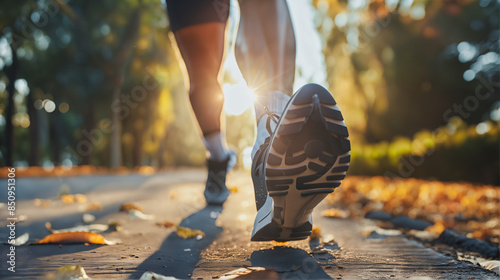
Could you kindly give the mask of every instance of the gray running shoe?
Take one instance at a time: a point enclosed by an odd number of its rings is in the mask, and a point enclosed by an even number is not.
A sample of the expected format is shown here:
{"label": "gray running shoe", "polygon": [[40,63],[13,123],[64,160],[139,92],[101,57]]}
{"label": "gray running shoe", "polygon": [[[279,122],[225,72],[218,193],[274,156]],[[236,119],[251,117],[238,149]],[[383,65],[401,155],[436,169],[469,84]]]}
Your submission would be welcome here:
{"label": "gray running shoe", "polygon": [[207,160],[208,174],[204,195],[208,204],[216,205],[220,205],[224,203],[228,197],[230,193],[226,186],[226,176],[229,171],[234,167],[237,158],[235,152],[230,151],[227,159],[223,162],[219,162],[211,160]]}
{"label": "gray running shoe", "polygon": [[285,241],[306,239],[311,233],[312,227],[311,214],[315,206],[338,187],[346,175],[350,160],[350,142],[348,138],[348,131],[343,121],[343,117],[332,95],[322,86],[315,84],[307,84],[298,90],[292,97],[280,116],[272,114],[268,117],[267,129],[271,130],[271,121],[277,122],[277,126],[257,152],[253,160],[252,173],[256,196],[257,212],[251,239],[253,241]]}

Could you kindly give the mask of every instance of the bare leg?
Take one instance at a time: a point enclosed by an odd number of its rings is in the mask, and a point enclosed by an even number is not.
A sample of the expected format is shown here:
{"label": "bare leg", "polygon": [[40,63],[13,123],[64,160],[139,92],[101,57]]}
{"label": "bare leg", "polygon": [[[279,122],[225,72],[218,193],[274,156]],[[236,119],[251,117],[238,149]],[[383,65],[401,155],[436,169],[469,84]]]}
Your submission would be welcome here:
{"label": "bare leg", "polygon": [[236,49],[235,53],[238,64],[243,75],[249,87],[255,90],[258,95],[266,95],[271,91],[280,91],[288,95],[292,94],[295,69],[295,55],[296,49],[294,32],[286,0],[239,0],[241,15],[237,38],[235,45]]}
{"label": "bare leg", "polygon": [[204,136],[221,131],[221,115],[224,99],[218,77],[221,65],[224,49],[224,41],[225,23],[214,22],[190,26],[179,30],[175,32],[175,36],[180,52],[185,63],[189,78],[189,94],[192,107]]}

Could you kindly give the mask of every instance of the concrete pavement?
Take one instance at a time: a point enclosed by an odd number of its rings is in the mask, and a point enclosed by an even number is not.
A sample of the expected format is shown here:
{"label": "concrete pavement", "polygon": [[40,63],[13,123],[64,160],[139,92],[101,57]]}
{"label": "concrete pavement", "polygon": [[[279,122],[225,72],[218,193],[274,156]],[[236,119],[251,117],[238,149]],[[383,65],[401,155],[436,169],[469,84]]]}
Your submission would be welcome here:
{"label": "concrete pavement", "polygon": [[[138,278],[146,271],[179,278],[208,279],[217,278],[234,269],[249,266],[259,266],[273,269],[279,272],[281,277],[293,279],[386,278],[433,278],[498,279],[496,274],[469,263],[458,261],[408,239],[403,236],[378,234],[366,237],[361,233],[375,225],[367,220],[333,219],[319,216],[320,210],[329,207],[324,203],[320,204],[313,217],[314,225],[321,227],[322,237],[319,241],[306,240],[281,244],[270,242],[250,242],[250,235],[256,211],[250,174],[243,172],[233,172],[228,179],[228,186],[237,189],[222,207],[205,205],[203,194],[205,171],[198,169],[181,169],[149,176],[136,175],[67,177],[57,178],[17,178],[17,215],[26,215],[28,220],[17,224],[17,236],[29,231],[31,241],[42,238],[49,233],[45,228],[45,222],[50,221],[54,229],[73,227],[82,223],[82,204],[64,204],[56,197],[63,184],[72,192],[85,194],[89,202],[97,202],[102,206],[101,210],[88,212],[96,216],[96,223],[107,224],[111,219],[122,224],[122,231],[105,233],[105,237],[110,240],[121,240],[120,244],[111,246],[79,245],[27,245],[16,248],[16,273],[8,272],[6,260],[7,245],[3,245],[0,267],[0,277],[14,279],[39,278],[63,265],[81,265],[92,279]],[[166,220],[205,232],[206,236],[201,240],[179,238],[173,228],[158,227],[154,222]],[[135,203],[143,207],[146,214],[154,215],[154,220],[133,220],[127,213],[117,212],[121,203]],[[8,232],[5,226],[7,208],[0,208],[1,225],[0,238],[6,241]],[[51,206],[45,208],[33,206],[34,198],[52,199]],[[1,179],[1,186],[7,186],[6,179]]]}

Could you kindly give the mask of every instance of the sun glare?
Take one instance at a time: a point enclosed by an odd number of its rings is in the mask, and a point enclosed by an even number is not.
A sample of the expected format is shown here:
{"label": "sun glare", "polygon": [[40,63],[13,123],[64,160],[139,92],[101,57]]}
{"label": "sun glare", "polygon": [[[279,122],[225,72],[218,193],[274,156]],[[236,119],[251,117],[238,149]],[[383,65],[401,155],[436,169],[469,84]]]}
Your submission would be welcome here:
{"label": "sun glare", "polygon": [[235,84],[223,84],[223,90],[225,98],[224,108],[226,113],[230,115],[241,115],[246,109],[252,108],[255,98],[254,92],[243,82]]}

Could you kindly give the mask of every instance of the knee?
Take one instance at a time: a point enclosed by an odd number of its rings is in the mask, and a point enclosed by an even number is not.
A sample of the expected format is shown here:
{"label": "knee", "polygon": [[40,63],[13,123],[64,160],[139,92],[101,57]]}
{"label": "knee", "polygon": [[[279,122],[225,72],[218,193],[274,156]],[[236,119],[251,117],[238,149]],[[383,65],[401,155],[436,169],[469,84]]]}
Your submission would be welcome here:
{"label": "knee", "polygon": [[221,94],[222,94],[221,89],[219,82],[216,78],[212,79],[198,80],[190,81],[189,86],[189,96],[200,96],[198,95],[205,96],[215,96]]}

